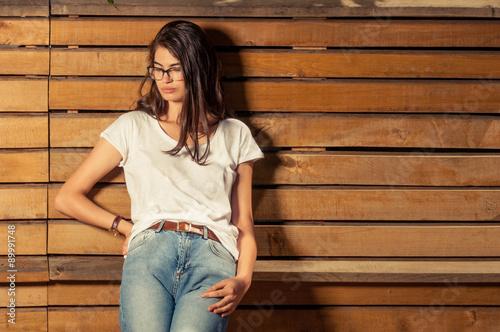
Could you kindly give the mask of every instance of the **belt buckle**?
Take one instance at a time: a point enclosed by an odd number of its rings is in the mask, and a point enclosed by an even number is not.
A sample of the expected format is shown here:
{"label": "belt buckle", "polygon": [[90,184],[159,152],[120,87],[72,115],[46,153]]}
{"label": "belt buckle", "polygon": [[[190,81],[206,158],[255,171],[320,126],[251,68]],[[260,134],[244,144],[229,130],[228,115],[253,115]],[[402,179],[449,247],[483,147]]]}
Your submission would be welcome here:
{"label": "belt buckle", "polygon": [[[191,222],[178,222],[177,225],[176,231],[180,231],[191,232],[192,225]],[[179,228],[181,223],[185,224],[184,225],[188,224],[189,226],[186,230],[186,226],[183,226],[183,229],[181,229]]]}

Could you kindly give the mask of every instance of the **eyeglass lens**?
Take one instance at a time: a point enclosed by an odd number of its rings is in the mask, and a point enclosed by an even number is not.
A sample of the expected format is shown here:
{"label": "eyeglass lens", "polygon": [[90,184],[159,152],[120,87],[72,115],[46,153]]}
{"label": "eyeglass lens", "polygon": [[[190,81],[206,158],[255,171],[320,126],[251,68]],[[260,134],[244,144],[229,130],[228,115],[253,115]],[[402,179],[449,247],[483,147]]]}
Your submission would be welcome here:
{"label": "eyeglass lens", "polygon": [[166,70],[160,69],[162,68],[152,67],[148,67],[149,74],[154,80],[158,80],[158,81],[163,79],[165,72],[170,80],[182,80],[183,78],[181,67],[173,67]]}

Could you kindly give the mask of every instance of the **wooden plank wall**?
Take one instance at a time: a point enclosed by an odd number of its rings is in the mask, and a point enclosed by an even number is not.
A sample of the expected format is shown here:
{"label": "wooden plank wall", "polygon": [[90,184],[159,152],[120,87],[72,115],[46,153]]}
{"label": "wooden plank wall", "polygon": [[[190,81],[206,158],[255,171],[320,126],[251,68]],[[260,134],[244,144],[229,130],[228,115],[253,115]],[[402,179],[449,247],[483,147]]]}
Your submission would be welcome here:
{"label": "wooden plank wall", "polygon": [[[500,323],[500,27],[496,2],[484,0],[465,5],[446,0],[410,3],[405,1],[350,1],[321,3],[317,1],[234,2],[164,1],[115,0],[118,10],[101,0],[51,0],[37,0],[0,3],[0,222],[2,281],[0,329],[44,331],[118,331],[118,302],[122,263],[120,238],[57,213],[52,206],[56,191],[94,146],[100,132],[133,104],[141,77],[145,72],[146,45],[164,23],[181,17],[191,20],[205,28],[216,45],[224,70],[224,85],[231,105],[249,126],[267,157],[255,165],[254,210],[259,249],[259,258],[252,287],[230,321],[229,331],[499,331]],[[93,200],[112,211],[130,217],[129,199],[119,170],[113,170],[90,194]],[[16,325],[8,323],[9,301],[8,231],[15,227],[15,301]]]}

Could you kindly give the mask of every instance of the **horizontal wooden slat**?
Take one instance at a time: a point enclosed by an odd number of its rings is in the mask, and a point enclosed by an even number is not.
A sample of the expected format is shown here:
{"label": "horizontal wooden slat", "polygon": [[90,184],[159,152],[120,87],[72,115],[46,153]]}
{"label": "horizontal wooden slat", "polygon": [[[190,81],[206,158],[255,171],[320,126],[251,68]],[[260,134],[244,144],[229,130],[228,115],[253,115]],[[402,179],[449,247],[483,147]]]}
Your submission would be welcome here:
{"label": "horizontal wooden slat", "polygon": [[[48,256],[15,256],[15,268],[11,267],[7,260],[7,256],[1,256],[0,258],[2,263],[0,265],[2,269],[0,273],[1,280],[6,282],[10,280],[5,278],[15,275],[15,283],[36,282],[38,283],[43,282],[48,282],[49,278],[48,260]],[[15,272],[11,271],[15,269]]]}
{"label": "horizontal wooden slat", "polygon": [[0,317],[2,317],[0,320],[0,328],[10,331],[29,331],[40,332],[47,331],[47,326],[48,322],[47,317],[47,308],[15,308],[15,324],[12,324],[7,321],[12,318],[7,314],[10,310],[6,308],[0,308]]}
{"label": "horizontal wooden slat", "polygon": [[489,308],[485,307],[441,307],[439,302],[423,307],[344,307],[320,308],[313,310],[275,308],[271,311],[265,307],[256,309],[236,310],[231,316],[228,326],[228,331],[251,331],[274,332],[299,331],[323,331],[327,332],[340,331],[354,331],[395,332],[406,331],[411,332],[434,331],[447,332],[460,331],[483,332],[496,332],[500,323],[500,313],[498,307]]}
{"label": "horizontal wooden slat", "polygon": [[297,226],[293,225],[279,226],[256,226],[256,233],[259,250],[258,254],[264,256],[343,256],[347,257],[366,256],[411,257],[425,256],[430,257],[451,257],[455,256],[470,257],[498,257],[500,252],[500,242],[499,237],[500,225],[434,225],[414,223],[410,225],[377,225],[370,226],[363,224],[334,225],[313,226],[307,225]]}
{"label": "horizontal wooden slat", "polygon": [[[379,257],[383,256],[392,257],[496,257],[500,256],[500,226],[492,225],[443,225],[423,224],[401,225],[382,225],[370,226],[355,223],[343,225],[297,225],[275,226],[256,225],[256,233],[259,256],[304,256]],[[83,255],[88,254],[121,255],[124,237],[114,237],[108,231],[76,221],[49,220],[48,235],[48,254]]]}
{"label": "horizontal wooden slat", "polygon": [[118,307],[74,307],[65,308],[49,307],[48,312],[48,331],[53,332],[78,331],[101,331],[120,332]]}
{"label": "horizontal wooden slat", "polygon": [[0,168],[3,172],[0,172],[0,182],[48,182],[49,176],[48,163],[49,155],[48,150],[4,150],[0,149]]}
{"label": "horizontal wooden slat", "polygon": [[[9,64],[8,66],[2,65],[0,68],[0,74],[5,75],[49,75],[49,50],[45,48],[34,49],[14,48],[0,48],[0,63]],[[18,60],[22,58],[22,62]]]}
{"label": "horizontal wooden slat", "polygon": [[123,256],[49,256],[49,268],[50,280],[55,281],[65,280],[92,281],[121,280],[122,270],[124,260]]}
{"label": "horizontal wooden slat", "polygon": [[48,78],[29,78],[7,77],[0,77],[0,111],[5,112],[47,112],[48,108]]}
{"label": "horizontal wooden slat", "polygon": [[8,18],[0,18],[0,25],[2,33],[0,36],[0,45],[49,45],[49,18],[14,18],[10,17]]}
{"label": "horizontal wooden slat", "polygon": [[451,280],[458,283],[475,282],[491,282],[498,283],[500,279],[500,261],[382,261],[371,260],[367,261],[257,261],[253,278],[257,280],[268,281],[282,280],[340,282],[381,282],[420,283],[445,282]]}
{"label": "horizontal wooden slat", "polygon": [[45,219],[47,216],[47,186],[44,184],[34,185],[36,184],[23,184],[19,185],[0,185],[0,220],[19,219]]}
{"label": "horizontal wooden slat", "polygon": [[493,154],[477,154],[473,153],[463,154],[440,153],[430,150],[421,150],[409,153],[337,152],[290,152],[266,153],[265,158],[254,165],[253,182],[261,184],[328,184],[361,185],[446,186],[500,186],[500,156]]}
{"label": "horizontal wooden slat", "polygon": [[[265,159],[254,164],[253,182],[259,184],[304,184],[377,185],[436,186],[500,186],[500,155],[472,153],[466,154],[440,153],[422,150],[411,153],[337,152],[297,152],[283,151],[275,153],[265,152]],[[65,182],[91,151],[87,148],[67,149],[55,148],[50,150],[50,176],[52,182]],[[124,177],[121,168],[117,167],[100,181],[103,182],[124,182]]]}
{"label": "horizontal wooden slat", "polygon": [[[314,310],[271,308],[265,306],[247,309],[239,308],[229,318],[228,331],[259,331],[266,332],[311,331],[373,331],[400,332],[403,325],[405,331],[411,332],[432,331],[446,331],[496,332],[500,320],[498,307],[464,307],[438,308],[434,305],[423,307],[370,307],[366,308],[346,306],[331,308],[318,308]],[[56,307],[48,309],[48,321],[49,331],[65,331],[69,330],[88,331],[120,331],[118,320],[119,311],[118,307],[104,307]]]}
{"label": "horizontal wooden slat", "polygon": [[[398,81],[382,80],[372,81],[371,80],[328,80],[317,82],[253,80],[245,82],[225,82],[224,86],[227,92],[228,101],[235,110],[242,111],[315,112],[404,112],[479,113],[498,113],[500,101],[500,84],[495,81],[428,81],[424,80],[410,81]],[[49,108],[66,110],[70,109],[85,110],[128,110],[137,98],[140,78],[83,78],[73,79],[51,78],[49,90]]]}
{"label": "horizontal wooden slat", "polygon": [[[254,50],[235,53],[223,52],[219,54],[225,76],[264,77],[320,77],[367,78],[485,78],[494,79],[500,77],[500,57],[496,52],[404,51],[359,51],[348,54],[344,51],[314,51]],[[139,49],[56,49],[51,54],[51,75],[112,76],[141,76],[146,73],[148,50]]]}
{"label": "horizontal wooden slat", "polygon": [[[285,281],[290,283],[305,282],[341,282],[384,283],[445,283],[451,280],[455,283],[498,283],[500,279],[500,261],[427,261],[335,260],[311,261],[257,260],[252,280],[267,281]],[[56,281],[70,280],[79,281],[112,281],[121,279],[123,260],[123,256],[49,256],[50,279]]]}
{"label": "horizontal wooden slat", "polygon": [[496,204],[500,196],[500,190],[494,189],[429,189],[407,188],[384,189],[373,187],[356,189],[351,187],[321,187],[319,188],[310,188],[255,190],[253,198],[255,215],[255,219],[276,220],[391,220],[397,221],[402,220],[472,221],[487,221],[498,220],[500,213],[500,205]]}
{"label": "horizontal wooden slat", "polygon": [[[15,302],[17,309],[20,307],[34,307],[47,306],[48,302],[48,289],[47,284],[43,283],[17,283],[15,286]],[[10,302],[9,289],[11,285],[7,284],[4,285],[0,284],[0,307],[6,307]]]}
{"label": "horizontal wooden slat", "polygon": [[120,282],[116,281],[91,282],[87,281],[78,283],[69,281],[71,282],[53,282],[49,284],[48,289],[49,296],[48,301],[49,305],[53,306],[84,305],[119,305]]}
{"label": "horizontal wooden slat", "polygon": [[[463,221],[497,221],[500,215],[500,206],[496,203],[500,198],[500,190],[495,188],[491,189],[461,189],[395,188],[359,187],[310,187],[299,187],[272,189],[255,189],[253,196],[255,219],[274,220],[379,220],[401,221],[408,220]],[[104,187],[97,186],[89,192],[89,196],[98,204],[118,215],[130,216],[130,199],[124,185],[109,185]],[[60,186],[52,184],[49,188],[49,218],[66,218],[64,214],[56,211],[53,206],[53,200]]]}
{"label": "horizontal wooden slat", "polygon": [[[430,305],[436,298],[442,305],[497,305],[500,298],[500,288],[494,285],[470,284],[459,284],[451,282],[442,285],[438,284],[366,284],[358,283],[352,284],[312,282],[298,282],[294,280],[284,280],[280,281],[253,281],[251,287],[245,295],[240,305],[369,305]],[[70,282],[54,282],[49,285],[49,305],[55,306],[98,305],[119,305],[119,282],[110,281],[98,282]]]}
{"label": "horizontal wooden slat", "polygon": [[0,4],[0,16],[19,16],[23,17],[28,16],[38,16],[49,17],[49,0],[3,0]]}
{"label": "horizontal wooden slat", "polygon": [[[14,250],[15,255],[47,255],[47,225],[46,221],[16,221],[2,220],[0,223],[0,238],[7,239],[9,235],[15,238],[12,242],[15,245]],[[8,255],[8,248],[6,244],[3,248],[0,248],[0,255]],[[14,233],[9,232],[14,228]]]}
{"label": "horizontal wooden slat", "polygon": [[381,78],[500,78],[500,57],[494,52],[475,53],[469,52],[440,52],[376,51],[360,51],[349,53],[342,51],[297,51],[293,52],[285,51],[249,51],[237,53],[220,53],[225,74],[229,76],[262,77],[306,77]]}
{"label": "horizontal wooden slat", "polygon": [[0,146],[3,148],[44,148],[48,147],[48,115],[44,114],[0,114]]}
{"label": "horizontal wooden slat", "polygon": [[499,7],[495,0],[485,0],[470,2],[451,2],[447,0],[440,0],[420,2],[411,2],[400,0],[380,3],[376,2],[360,3],[344,1],[340,2],[323,2],[319,3],[315,0],[296,1],[292,0],[258,1],[230,1],[218,2],[199,0],[192,0],[188,2],[181,0],[170,1],[166,3],[161,0],[149,0],[145,2],[138,0],[121,0],[117,9],[108,4],[94,0],[83,3],[76,0],[52,0],[51,5],[51,14],[56,15],[69,15],[158,16],[198,16],[221,17],[225,16],[242,17],[310,17],[369,16],[386,18],[401,16],[424,17],[497,17],[499,12],[494,9]]}
{"label": "horizontal wooden slat", "polygon": [[[287,46],[306,47],[345,47],[345,54],[357,53],[357,49],[347,49],[347,47],[500,47],[500,41],[497,37],[500,23],[496,21],[486,20],[407,20],[394,18],[374,19],[352,19],[310,20],[229,18],[225,17],[220,19],[208,18],[186,18],[205,29],[211,40],[216,46],[250,46],[273,47]],[[112,45],[129,46],[147,45],[154,37],[164,24],[178,18],[94,17],[80,17],[76,18],[55,17],[51,18],[51,45],[97,45],[108,46]]]}
{"label": "horizontal wooden slat", "polygon": [[121,248],[124,241],[124,237],[116,237],[107,230],[88,225],[78,221],[67,221],[49,220],[47,251],[51,254],[85,254],[89,255],[102,254],[120,255],[122,252]]}
{"label": "horizontal wooden slat", "polygon": [[[424,149],[445,148],[465,148],[496,149],[500,148],[500,122],[498,117],[488,116],[430,115],[344,115],[275,114],[271,115],[257,115],[239,118],[249,125],[260,147],[377,147],[420,148],[412,154],[429,153],[434,152]],[[99,114],[86,113],[82,114],[52,114],[50,124],[50,147],[93,147],[101,134],[120,114]]]}

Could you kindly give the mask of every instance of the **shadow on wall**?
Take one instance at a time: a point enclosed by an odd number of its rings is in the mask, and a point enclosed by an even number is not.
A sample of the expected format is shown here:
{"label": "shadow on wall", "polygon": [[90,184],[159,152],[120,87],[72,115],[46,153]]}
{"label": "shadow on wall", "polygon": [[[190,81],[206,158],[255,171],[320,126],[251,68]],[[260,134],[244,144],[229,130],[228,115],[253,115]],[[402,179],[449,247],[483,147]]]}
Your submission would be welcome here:
{"label": "shadow on wall", "polygon": [[[304,325],[316,331],[328,331],[321,309],[314,305],[314,296],[310,283],[305,282],[292,273],[284,273],[280,281],[253,281],[250,291],[246,296],[246,304],[239,306],[237,311],[229,322],[228,331],[247,332],[266,330],[282,330],[297,331],[298,327]],[[267,188],[275,186],[273,182],[275,178],[276,167],[286,161],[272,153],[266,153],[265,159],[257,163],[265,163],[265,167],[259,167],[260,171],[265,170],[265,174],[258,174],[261,183],[253,184],[259,187]],[[236,101],[237,105],[227,105],[237,112],[239,117],[243,115],[251,120],[253,113],[247,102],[243,84],[237,84],[237,88],[230,91],[226,88],[225,93],[228,100]],[[264,125],[259,127],[255,122],[249,121],[247,123],[254,137],[265,152],[272,152],[274,145]],[[301,253],[297,253],[297,249],[289,248],[285,233],[280,233],[281,240],[286,248],[277,253],[273,249],[263,257],[259,257],[258,260],[274,259],[273,254],[283,258],[295,259]],[[218,45],[230,45],[226,48],[236,50],[234,42],[222,32],[217,30],[205,29],[211,40],[216,40]],[[236,57],[231,64],[238,73],[243,72],[241,59]],[[253,195],[253,208],[260,206],[261,201],[269,197],[262,195]],[[246,78],[243,77],[224,77],[224,82],[242,83]],[[285,208],[276,201],[272,208],[278,210],[266,215],[281,215],[280,210]],[[261,221],[257,220],[255,224],[283,224],[282,220]],[[275,238],[277,230],[266,235]],[[307,299],[307,306],[299,303],[304,303],[301,299]]]}

